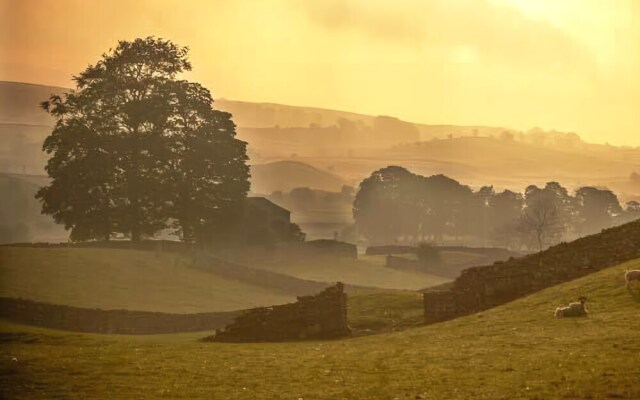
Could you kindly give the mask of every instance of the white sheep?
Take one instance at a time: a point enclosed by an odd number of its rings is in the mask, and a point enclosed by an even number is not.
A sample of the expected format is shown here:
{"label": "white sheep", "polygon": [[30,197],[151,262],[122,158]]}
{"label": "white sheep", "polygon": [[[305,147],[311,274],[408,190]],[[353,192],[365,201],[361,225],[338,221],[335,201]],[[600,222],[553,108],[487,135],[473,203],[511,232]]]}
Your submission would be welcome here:
{"label": "white sheep", "polygon": [[588,312],[586,308],[586,297],[580,297],[578,302],[571,302],[568,306],[564,307],[560,307],[556,308],[554,315],[556,318],[573,317],[578,317],[587,316]]}
{"label": "white sheep", "polygon": [[640,282],[640,270],[626,270],[625,272],[625,276],[626,286],[628,290],[632,281]]}

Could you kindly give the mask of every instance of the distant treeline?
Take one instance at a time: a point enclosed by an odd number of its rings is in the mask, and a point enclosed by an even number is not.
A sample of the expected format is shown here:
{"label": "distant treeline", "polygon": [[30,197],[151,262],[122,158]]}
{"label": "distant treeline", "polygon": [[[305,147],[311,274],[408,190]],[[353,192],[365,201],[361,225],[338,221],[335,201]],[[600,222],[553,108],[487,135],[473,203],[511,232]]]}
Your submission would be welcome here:
{"label": "distant treeline", "polygon": [[374,172],[371,176],[362,181],[354,201],[353,210],[357,234],[373,244],[428,241],[437,243],[455,241],[517,249],[539,250],[558,243],[598,232],[603,229],[640,218],[640,202],[628,201],[623,208],[615,194],[606,188],[582,187],[571,193],[558,182],[548,182],[543,188],[530,184],[522,194],[507,190],[497,193],[492,186],[485,186],[476,191],[444,175],[420,176],[398,166],[390,166]]}

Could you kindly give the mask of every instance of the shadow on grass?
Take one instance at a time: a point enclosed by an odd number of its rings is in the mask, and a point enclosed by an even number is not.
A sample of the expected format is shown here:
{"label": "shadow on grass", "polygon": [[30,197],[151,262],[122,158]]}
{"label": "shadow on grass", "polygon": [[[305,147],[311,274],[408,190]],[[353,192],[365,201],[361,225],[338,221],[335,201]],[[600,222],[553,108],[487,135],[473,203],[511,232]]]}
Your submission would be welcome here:
{"label": "shadow on grass", "polygon": [[640,285],[637,285],[637,287],[631,287],[627,288],[627,291],[631,297],[636,303],[640,303]]}
{"label": "shadow on grass", "polygon": [[630,289],[629,288],[629,293],[634,301],[638,303],[640,303],[640,289],[634,289],[636,290]]}

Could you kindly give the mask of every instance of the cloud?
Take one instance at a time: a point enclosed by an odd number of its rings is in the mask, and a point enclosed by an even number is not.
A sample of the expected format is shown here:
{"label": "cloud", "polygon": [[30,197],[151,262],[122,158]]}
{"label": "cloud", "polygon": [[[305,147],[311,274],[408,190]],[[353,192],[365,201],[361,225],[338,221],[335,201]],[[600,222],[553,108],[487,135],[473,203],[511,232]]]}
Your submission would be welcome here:
{"label": "cloud", "polygon": [[450,48],[454,57],[462,49],[467,53],[472,52],[482,59],[519,67],[565,70],[580,66],[582,70],[592,62],[590,55],[578,41],[562,30],[544,21],[529,18],[516,8],[493,3],[488,0],[438,0],[407,2],[377,2],[369,0],[325,0],[304,2],[304,10],[310,20],[328,30],[334,31],[355,32],[365,35],[371,40],[384,41],[425,46],[439,46]]}

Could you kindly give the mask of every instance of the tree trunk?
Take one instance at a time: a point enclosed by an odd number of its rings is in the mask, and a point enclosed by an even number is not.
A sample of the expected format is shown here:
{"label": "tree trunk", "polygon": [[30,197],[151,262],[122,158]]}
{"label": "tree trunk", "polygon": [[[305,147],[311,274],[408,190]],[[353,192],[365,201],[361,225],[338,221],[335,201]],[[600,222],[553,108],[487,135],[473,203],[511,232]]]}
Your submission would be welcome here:
{"label": "tree trunk", "polygon": [[131,214],[131,240],[138,243],[141,239],[140,219],[139,188],[139,174],[140,152],[140,142],[137,126],[134,130],[132,138],[133,138],[131,160],[131,166],[128,179]]}

